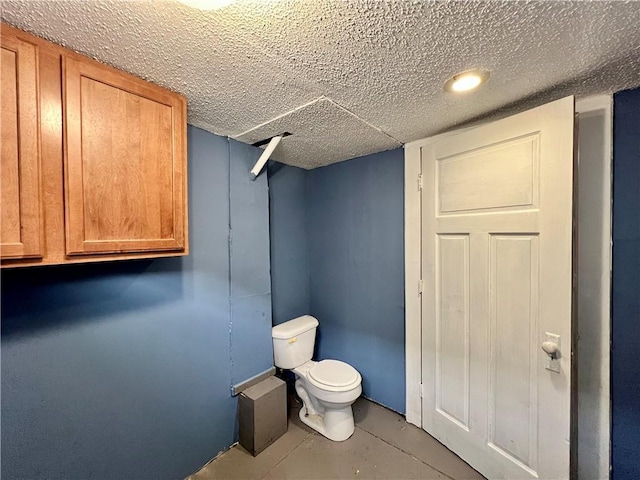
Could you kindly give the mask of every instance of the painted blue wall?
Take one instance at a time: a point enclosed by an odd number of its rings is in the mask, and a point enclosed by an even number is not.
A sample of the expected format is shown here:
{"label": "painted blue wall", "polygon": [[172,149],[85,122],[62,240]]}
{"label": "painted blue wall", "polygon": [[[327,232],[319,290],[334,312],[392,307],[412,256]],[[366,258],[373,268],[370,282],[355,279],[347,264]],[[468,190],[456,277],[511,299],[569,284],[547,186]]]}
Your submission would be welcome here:
{"label": "painted blue wall", "polygon": [[[194,128],[188,127],[191,253],[188,257],[2,271],[2,477],[9,479],[183,479],[236,440],[236,402],[230,395],[230,385],[243,375],[252,376],[272,366],[269,312],[267,191],[265,178],[249,185],[246,164],[260,152]],[[232,235],[235,257],[230,260],[230,225],[236,232],[253,233],[242,241]],[[258,292],[258,300],[247,308],[241,300]],[[256,249],[247,262],[238,261],[244,252]]]}
{"label": "painted blue wall", "polygon": [[307,231],[307,171],[302,169],[273,162],[269,166],[269,189],[270,211],[272,301],[273,315],[273,323],[278,324],[296,317],[310,313],[309,267],[308,263],[309,249]]}
{"label": "painted blue wall", "polygon": [[320,321],[317,358],[334,358],[348,362],[362,373],[364,395],[399,412],[405,412],[404,263],[404,150],[398,149],[368,156],[309,171],[307,189],[310,289],[310,312]]}
{"label": "painted blue wall", "polygon": [[612,334],[611,369],[612,403],[612,471],[614,480],[640,479],[640,364],[638,360],[640,351],[640,89],[614,94],[613,226]]}
{"label": "painted blue wall", "polygon": [[230,139],[230,250],[231,286],[230,296],[231,314],[231,380],[234,385],[273,367],[273,345],[271,336],[272,318],[270,268],[268,181],[265,172],[252,182],[249,173],[261,154],[262,150]]}

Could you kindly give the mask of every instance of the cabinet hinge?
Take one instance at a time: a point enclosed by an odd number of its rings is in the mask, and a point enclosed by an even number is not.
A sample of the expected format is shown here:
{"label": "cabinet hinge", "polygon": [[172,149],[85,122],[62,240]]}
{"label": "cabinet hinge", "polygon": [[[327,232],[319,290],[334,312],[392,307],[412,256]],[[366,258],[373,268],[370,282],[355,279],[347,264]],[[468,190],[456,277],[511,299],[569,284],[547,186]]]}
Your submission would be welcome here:
{"label": "cabinet hinge", "polygon": [[423,179],[422,174],[418,174],[417,179],[417,183],[418,191],[421,191],[423,187]]}
{"label": "cabinet hinge", "polygon": [[424,283],[422,279],[421,278],[418,282],[418,293],[420,296],[423,292],[423,285]]}
{"label": "cabinet hinge", "polygon": [[419,385],[420,398],[424,398],[424,386],[421,382]]}

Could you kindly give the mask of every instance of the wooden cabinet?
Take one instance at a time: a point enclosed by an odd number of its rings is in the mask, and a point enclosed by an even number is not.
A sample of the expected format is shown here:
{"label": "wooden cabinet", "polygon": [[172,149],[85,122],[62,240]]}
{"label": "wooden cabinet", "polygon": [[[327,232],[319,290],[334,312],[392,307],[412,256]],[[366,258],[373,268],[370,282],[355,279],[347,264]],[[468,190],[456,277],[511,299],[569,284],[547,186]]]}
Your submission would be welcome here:
{"label": "wooden cabinet", "polygon": [[181,255],[188,254],[188,239],[186,165],[186,102],[182,96],[8,26],[2,23],[2,266],[42,265]]}
{"label": "wooden cabinet", "polygon": [[139,80],[132,81],[128,76],[105,70],[100,66],[70,58],[63,58],[63,71],[66,149],[65,162],[65,201],[66,249],[68,255],[123,252],[178,250],[184,248],[184,151],[185,121],[183,100],[174,94]]}
{"label": "wooden cabinet", "polygon": [[0,250],[2,259],[42,258],[43,250],[42,246],[43,223],[41,205],[39,130],[39,95],[37,79],[38,50],[36,45],[3,34],[1,42],[1,143],[1,191],[1,241]]}

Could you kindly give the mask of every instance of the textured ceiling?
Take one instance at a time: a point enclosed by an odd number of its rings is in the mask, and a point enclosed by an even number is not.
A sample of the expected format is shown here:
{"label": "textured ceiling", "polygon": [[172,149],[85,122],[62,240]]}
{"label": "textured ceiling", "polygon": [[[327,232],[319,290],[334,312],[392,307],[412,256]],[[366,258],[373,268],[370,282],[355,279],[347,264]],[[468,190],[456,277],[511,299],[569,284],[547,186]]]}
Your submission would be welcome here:
{"label": "textured ceiling", "polygon": [[[287,131],[294,135],[284,138],[274,155],[275,159],[307,169],[386,149],[480,119],[492,118],[569,94],[582,96],[640,86],[640,2],[604,1],[553,1],[283,0],[240,0],[225,9],[203,12],[172,1],[124,1],[102,0],[59,1],[1,0],[2,20],[186,95],[189,103],[189,124],[250,143]],[[492,72],[489,82],[476,92],[458,95],[443,92],[444,81],[456,72],[479,66]]]}

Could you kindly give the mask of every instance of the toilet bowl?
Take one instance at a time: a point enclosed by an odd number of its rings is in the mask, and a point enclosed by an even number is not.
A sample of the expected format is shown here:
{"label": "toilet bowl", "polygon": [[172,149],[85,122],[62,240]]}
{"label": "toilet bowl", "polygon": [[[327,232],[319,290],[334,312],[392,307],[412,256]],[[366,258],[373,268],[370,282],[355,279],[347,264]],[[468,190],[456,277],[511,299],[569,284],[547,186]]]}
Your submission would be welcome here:
{"label": "toilet bowl", "polygon": [[344,441],[354,433],[354,422],[351,404],[361,395],[361,375],[352,367],[346,363],[335,360],[324,360],[319,362],[309,361],[299,367],[293,369],[296,379],[295,387],[296,392],[303,402],[303,406],[300,410],[299,415],[301,421],[333,441]]}
{"label": "toilet bowl", "polygon": [[303,404],[299,414],[301,421],[331,440],[340,441],[348,439],[354,432],[352,405],[362,392],[362,378],[358,371],[347,363],[328,359],[317,362],[312,360],[315,337],[318,321],[313,317],[306,315],[273,327],[272,334],[274,345],[274,358],[276,366],[293,371],[296,378],[295,389]]}

